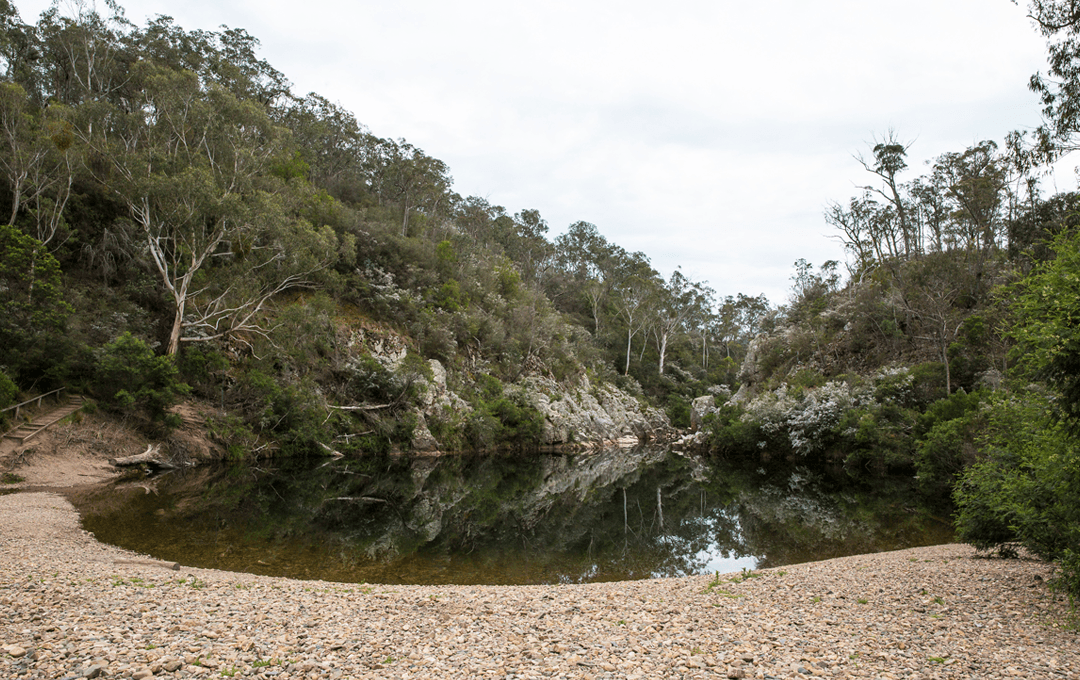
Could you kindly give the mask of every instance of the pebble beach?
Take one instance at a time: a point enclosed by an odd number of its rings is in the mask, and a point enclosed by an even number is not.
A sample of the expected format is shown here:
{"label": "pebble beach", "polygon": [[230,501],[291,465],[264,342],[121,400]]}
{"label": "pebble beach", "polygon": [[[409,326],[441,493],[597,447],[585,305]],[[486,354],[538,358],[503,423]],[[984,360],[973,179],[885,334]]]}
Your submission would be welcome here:
{"label": "pebble beach", "polygon": [[1032,559],[986,559],[963,545],[947,545],[849,557],[747,573],[614,583],[512,587],[400,586],[302,581],[168,565],[98,542],[80,527],[78,513],[63,496],[46,492],[22,492],[0,496],[0,678],[809,678],[1080,678],[1078,634],[1068,621],[1068,603],[1047,586],[1052,568]]}

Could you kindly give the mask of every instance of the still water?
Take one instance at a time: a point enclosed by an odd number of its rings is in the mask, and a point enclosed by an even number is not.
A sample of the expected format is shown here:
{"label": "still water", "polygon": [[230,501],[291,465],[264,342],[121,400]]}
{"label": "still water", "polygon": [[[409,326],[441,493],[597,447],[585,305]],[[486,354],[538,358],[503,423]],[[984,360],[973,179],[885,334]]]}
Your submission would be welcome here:
{"label": "still water", "polygon": [[73,496],[85,527],[103,541],[186,565],[307,579],[392,584],[547,584],[656,578],[769,567],[838,556],[947,542],[953,537],[948,520],[918,509],[909,479],[875,480],[873,488],[858,488],[797,466],[766,468],[701,459],[654,446],[583,454],[490,455],[264,463],[239,467],[202,467],[118,483],[105,489]]}

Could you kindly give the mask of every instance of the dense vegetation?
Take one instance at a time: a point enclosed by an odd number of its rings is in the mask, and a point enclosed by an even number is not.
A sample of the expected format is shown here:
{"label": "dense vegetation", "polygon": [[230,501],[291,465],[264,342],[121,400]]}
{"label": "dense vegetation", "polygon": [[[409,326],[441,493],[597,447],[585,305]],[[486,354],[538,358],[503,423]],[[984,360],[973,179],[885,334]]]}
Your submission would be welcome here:
{"label": "dense vegetation", "polygon": [[424,423],[446,448],[480,448],[535,445],[543,419],[515,387],[528,376],[608,382],[666,409],[674,425],[689,425],[692,398],[717,395],[705,442],[714,455],[798,460],[869,481],[891,472],[915,476],[930,503],[955,493],[961,537],[983,548],[1022,545],[1062,564],[1072,592],[1080,591],[1077,433],[1080,423],[1077,194],[1042,195],[1037,168],[1072,150],[1080,127],[1080,13],[1069,3],[1033,1],[1032,12],[1050,45],[1051,73],[1031,80],[1047,108],[1044,128],[940,155],[923,176],[904,181],[908,145],[889,132],[859,160],[874,182],[859,197],[832,205],[824,216],[848,251],[847,277],[836,263],[796,262],[791,298],[776,308],[762,297],[720,295],[677,270],[663,277],[643,253],[629,253],[583,221],[553,239],[537,210],[514,211],[455,193],[449,167],[406,141],[378,138],[347,111],[318,94],[297,95],[244,30],[186,31],[164,16],[137,27],[111,2],[106,15],[79,5],[72,16],[55,7],[28,25],[7,0],[0,0],[0,213],[9,217],[0,230],[0,406],[37,391],[68,384],[163,434],[177,423],[169,408],[187,395],[216,407],[212,433],[231,454],[379,453],[410,446],[437,359],[460,402]]}

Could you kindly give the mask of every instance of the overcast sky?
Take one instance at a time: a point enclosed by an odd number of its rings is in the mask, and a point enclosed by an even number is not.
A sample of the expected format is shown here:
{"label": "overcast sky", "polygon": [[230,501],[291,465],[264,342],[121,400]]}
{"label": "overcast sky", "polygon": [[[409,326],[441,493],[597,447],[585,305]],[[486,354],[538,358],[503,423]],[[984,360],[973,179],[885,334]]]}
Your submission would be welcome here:
{"label": "overcast sky", "polygon": [[[765,293],[774,304],[785,301],[794,260],[804,258],[815,264],[844,256],[821,215],[829,201],[845,201],[869,178],[852,157],[891,128],[911,144],[907,179],[922,171],[925,160],[1040,123],[1038,102],[1025,86],[1032,73],[1045,69],[1045,46],[1020,7],[1006,0],[775,0],[752,3],[721,0],[622,1],[402,0],[120,0],[129,18],[141,26],[150,17],[166,13],[184,28],[242,27],[262,42],[262,56],[290,79],[299,95],[313,90],[350,110],[377,136],[402,138],[449,164],[458,194],[480,196],[510,211],[538,208],[555,236],[578,219],[593,222],[608,239],[631,251],[643,250],[665,277],[676,267],[724,295]],[[15,0],[24,20],[31,23],[50,2]],[[1075,187],[1071,172],[1057,178],[1059,190]]]}

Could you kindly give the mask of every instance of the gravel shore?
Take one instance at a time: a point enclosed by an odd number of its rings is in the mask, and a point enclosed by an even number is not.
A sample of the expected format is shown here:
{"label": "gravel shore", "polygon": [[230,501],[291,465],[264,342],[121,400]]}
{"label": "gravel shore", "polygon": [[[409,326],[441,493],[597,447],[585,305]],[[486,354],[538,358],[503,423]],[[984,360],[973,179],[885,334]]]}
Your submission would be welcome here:
{"label": "gravel shore", "polygon": [[884,678],[1079,678],[1080,662],[1077,633],[1063,626],[1067,605],[1046,587],[1050,567],[1034,560],[979,559],[968,546],[950,545],[852,557],[742,574],[603,584],[514,587],[383,586],[301,581],[183,567],[178,571],[132,561],[140,556],[99,543],[80,527],[77,512],[62,496],[25,492],[0,497],[0,678],[160,677],[373,678]]}

